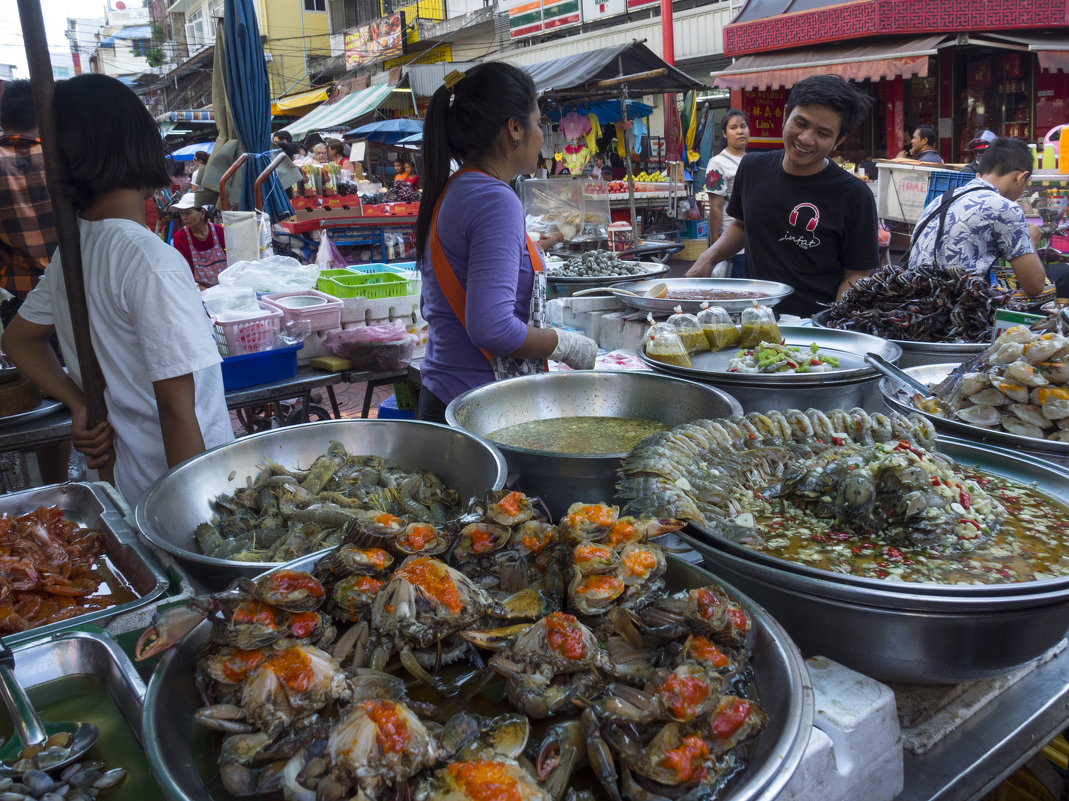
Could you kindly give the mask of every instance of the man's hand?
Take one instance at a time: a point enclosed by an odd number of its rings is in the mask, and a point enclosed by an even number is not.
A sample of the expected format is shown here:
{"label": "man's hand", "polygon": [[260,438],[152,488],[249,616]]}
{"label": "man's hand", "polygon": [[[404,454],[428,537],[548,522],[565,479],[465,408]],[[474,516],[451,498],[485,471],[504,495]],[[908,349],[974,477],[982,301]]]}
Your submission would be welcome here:
{"label": "man's hand", "polygon": [[1032,244],[1033,248],[1037,248],[1042,235],[1039,227],[1030,223],[1028,226],[1029,237]]}
{"label": "man's hand", "polygon": [[713,249],[711,247],[702,253],[687,271],[684,277],[693,278],[710,277],[716,262],[712,260],[711,256]]}
{"label": "man's hand", "polygon": [[88,412],[86,406],[79,406],[72,409],[72,424],[71,441],[76,450],[84,455],[87,467],[99,470],[114,462],[114,431],[107,419],[93,428],[88,428]]}
{"label": "man's hand", "polygon": [[744,248],[745,242],[745,228],[743,222],[736,219],[727,227],[713,245],[700,255],[689,270],[685,273],[685,277],[709,277],[717,263],[731,258]]}

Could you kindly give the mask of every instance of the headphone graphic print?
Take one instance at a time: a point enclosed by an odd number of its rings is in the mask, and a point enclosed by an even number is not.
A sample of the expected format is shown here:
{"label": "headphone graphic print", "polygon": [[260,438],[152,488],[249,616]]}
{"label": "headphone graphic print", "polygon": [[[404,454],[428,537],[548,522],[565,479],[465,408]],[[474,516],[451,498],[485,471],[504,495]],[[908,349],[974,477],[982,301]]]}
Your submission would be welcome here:
{"label": "headphone graphic print", "polygon": [[820,214],[818,208],[814,205],[810,203],[801,203],[794,207],[789,216],[789,224],[793,227],[797,225],[800,210],[805,209],[810,209],[813,215],[811,219],[806,223],[805,230],[809,232],[815,231],[818,225]]}

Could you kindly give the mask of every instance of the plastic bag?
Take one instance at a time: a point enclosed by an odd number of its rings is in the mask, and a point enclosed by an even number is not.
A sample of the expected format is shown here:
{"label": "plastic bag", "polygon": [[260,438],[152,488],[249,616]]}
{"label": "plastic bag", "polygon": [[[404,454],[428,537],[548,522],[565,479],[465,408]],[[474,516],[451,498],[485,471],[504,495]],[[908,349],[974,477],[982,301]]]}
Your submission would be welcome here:
{"label": "plastic bag", "polygon": [[301,265],[297,260],[290,257],[273,255],[258,261],[238,262],[219,273],[219,285],[246,287],[252,288],[257,294],[313,289],[319,277],[320,269],[314,265]]}
{"label": "plastic bag", "polygon": [[780,343],[781,337],[773,310],[769,307],[761,306],[754,302],[753,306],[743,310],[741,314],[741,326],[739,347],[745,349],[754,348],[762,342]]}
{"label": "plastic bag", "polygon": [[338,356],[350,359],[354,368],[362,370],[385,371],[403,369],[410,364],[418,338],[408,333],[403,322],[395,321],[387,324],[347,329],[328,333],[322,342],[325,348]]}
{"label": "plastic bag", "polygon": [[344,257],[338,248],[330,238],[325,230],[322,234],[315,262],[316,266],[319,270],[336,269],[341,269],[346,267],[346,262]]}
{"label": "plastic bag", "polygon": [[650,358],[665,363],[688,368],[693,366],[690,357],[679,336],[676,327],[665,322],[655,322],[650,314],[648,318],[650,326],[644,338],[645,353]]}
{"label": "plastic bag", "polygon": [[722,306],[709,306],[704,302],[697,318],[712,351],[717,351],[738,345],[740,334],[727,311]]}
{"label": "plastic bag", "polygon": [[259,308],[255,291],[249,287],[216,285],[202,291],[201,295],[205,306],[210,314],[217,315],[230,311],[246,310],[255,311]]}

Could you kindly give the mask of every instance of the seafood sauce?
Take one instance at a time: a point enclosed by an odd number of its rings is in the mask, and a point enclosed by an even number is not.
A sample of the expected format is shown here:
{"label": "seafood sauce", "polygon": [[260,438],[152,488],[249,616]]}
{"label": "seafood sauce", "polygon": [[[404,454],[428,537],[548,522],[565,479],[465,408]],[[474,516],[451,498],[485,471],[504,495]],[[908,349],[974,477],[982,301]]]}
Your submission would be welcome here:
{"label": "seafood sauce", "polygon": [[628,452],[644,439],[652,434],[669,429],[671,425],[655,421],[617,417],[578,416],[553,418],[529,421],[493,431],[485,436],[494,442],[512,447],[556,453],[583,454],[612,454]]}
{"label": "seafood sauce", "polygon": [[856,576],[897,581],[948,584],[1000,584],[1047,579],[1069,575],[1069,508],[1025,484],[971,468],[959,467],[961,477],[975,482],[1005,507],[1008,514],[991,540],[971,550],[940,553],[930,548],[891,546],[874,532],[851,533],[828,518],[819,518],[791,505],[784,513],[754,518],[765,542],[746,542],[748,548],[810,567]]}

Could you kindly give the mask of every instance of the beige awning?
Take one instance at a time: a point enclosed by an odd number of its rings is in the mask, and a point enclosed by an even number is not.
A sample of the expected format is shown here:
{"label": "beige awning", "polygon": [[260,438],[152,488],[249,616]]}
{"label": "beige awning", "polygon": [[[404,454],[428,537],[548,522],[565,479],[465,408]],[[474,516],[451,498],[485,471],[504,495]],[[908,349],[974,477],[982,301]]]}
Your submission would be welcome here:
{"label": "beige awning", "polygon": [[279,115],[291,114],[296,111],[307,110],[307,107],[324,102],[329,96],[327,88],[318,88],[280,98],[272,102],[272,115]]}
{"label": "beige awning", "polygon": [[889,79],[897,77],[927,76],[929,57],[936,54],[940,47],[953,42],[952,38],[940,34],[931,36],[858,44],[788,50],[740,57],[728,68],[714,75],[713,85],[731,89],[759,90],[766,88],[790,87],[804,78],[818,74],[836,74],[853,81]]}

